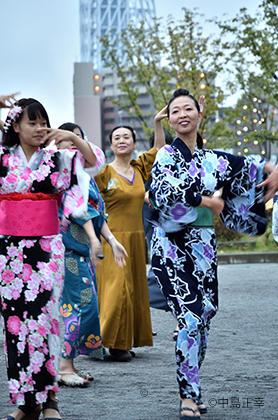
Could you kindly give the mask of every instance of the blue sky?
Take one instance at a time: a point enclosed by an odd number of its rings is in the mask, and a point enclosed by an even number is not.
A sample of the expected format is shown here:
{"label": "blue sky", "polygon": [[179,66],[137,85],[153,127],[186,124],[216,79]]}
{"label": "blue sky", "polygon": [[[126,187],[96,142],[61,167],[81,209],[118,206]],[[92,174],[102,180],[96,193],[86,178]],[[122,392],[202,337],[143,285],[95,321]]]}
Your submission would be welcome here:
{"label": "blue sky", "polygon": [[[0,11],[1,21],[0,28],[1,50],[0,75],[0,95],[20,91],[20,97],[34,97],[42,102],[49,114],[52,127],[56,127],[66,121],[72,121],[74,117],[73,108],[73,63],[79,60],[79,0],[16,0],[8,1],[0,0]],[[231,2],[215,0],[200,0],[195,4],[200,12],[204,13],[207,18],[215,16],[222,17],[224,13],[229,17],[234,17],[241,7],[246,7],[250,13],[254,14],[258,6],[261,2],[257,0],[235,0]],[[192,9],[192,1],[180,0],[171,1],[167,0],[156,0],[156,6],[157,16],[167,17],[170,13],[178,20],[182,15],[181,8],[186,7]],[[213,27],[207,24],[204,29],[209,33],[213,32]],[[5,117],[5,112],[2,112],[2,117]]]}

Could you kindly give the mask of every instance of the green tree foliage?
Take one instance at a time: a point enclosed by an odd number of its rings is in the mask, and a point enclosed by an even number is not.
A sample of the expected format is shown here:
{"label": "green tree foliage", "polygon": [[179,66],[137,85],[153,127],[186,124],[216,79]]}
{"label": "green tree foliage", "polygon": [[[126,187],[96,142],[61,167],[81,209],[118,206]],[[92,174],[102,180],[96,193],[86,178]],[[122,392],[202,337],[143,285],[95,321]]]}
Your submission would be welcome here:
{"label": "green tree foliage", "polygon": [[[108,68],[114,69],[119,78],[122,95],[114,101],[118,105],[120,110],[127,110],[140,121],[147,136],[153,131],[150,125],[150,115],[145,115],[138,104],[138,100],[141,93],[149,94],[157,111],[166,104],[174,90],[179,87],[188,88],[197,98],[204,93],[206,102],[205,114],[200,125],[200,132],[208,141],[207,147],[220,147],[227,148],[241,142],[243,152],[262,152],[269,158],[270,151],[269,144],[278,140],[277,128],[278,70],[278,31],[277,0],[263,0],[254,18],[249,15],[247,9],[242,8],[234,19],[221,21],[214,18],[214,23],[220,31],[219,37],[203,34],[203,16],[195,10],[183,9],[183,19],[176,21],[170,16],[165,22],[161,19],[155,19],[152,28],[146,28],[144,21],[137,26],[132,21],[122,34],[115,37],[115,33],[102,36],[101,41],[103,46],[102,57]],[[221,109],[224,99],[236,93],[239,99],[236,105],[225,110]],[[118,53],[119,45],[123,46],[124,56],[120,58]],[[221,87],[215,84],[221,74]]]}
{"label": "green tree foliage", "polygon": [[[143,21],[136,27],[132,21],[125,30],[116,38],[106,34],[101,39],[103,47],[102,57],[107,67],[115,70],[120,79],[120,89],[123,95],[115,101],[121,109],[132,109],[132,114],[141,120],[144,131],[149,135],[153,129],[148,125],[148,120],[141,110],[138,104],[138,99],[143,87],[144,93],[148,93],[153,100],[156,110],[160,110],[166,104],[174,90],[179,87],[188,88],[197,98],[204,93],[206,102],[206,111],[199,129],[206,138],[208,128],[214,126],[213,136],[223,136],[224,127],[220,122],[216,123],[215,116],[224,98],[223,90],[215,84],[216,75],[222,71],[222,52],[219,47],[221,41],[210,36],[205,37],[200,22],[202,15],[184,8],[183,11],[184,15],[183,20],[175,22],[170,16],[165,24],[161,19],[154,19],[154,25],[147,29]],[[122,58],[116,53],[120,44],[124,47],[125,54]]]}
{"label": "green tree foliage", "polygon": [[236,128],[240,131],[247,126],[247,131],[243,132],[240,138],[247,150],[252,151],[253,145],[258,143],[258,152],[264,152],[269,159],[270,150],[269,146],[270,142],[278,141],[277,125],[278,75],[278,9],[277,0],[263,0],[255,16],[250,16],[246,8],[242,8],[234,19],[228,20],[223,22],[216,20],[221,32],[221,48],[225,54],[226,70],[229,74],[229,80],[226,87],[233,93],[242,93],[239,101],[230,114],[228,113],[230,123],[241,119],[240,125]]}

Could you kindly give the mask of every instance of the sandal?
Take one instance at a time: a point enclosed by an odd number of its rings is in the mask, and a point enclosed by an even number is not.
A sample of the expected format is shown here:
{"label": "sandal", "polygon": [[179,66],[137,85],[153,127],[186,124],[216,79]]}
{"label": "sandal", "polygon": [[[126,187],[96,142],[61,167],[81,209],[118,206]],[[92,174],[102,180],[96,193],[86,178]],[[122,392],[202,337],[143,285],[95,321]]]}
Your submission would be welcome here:
{"label": "sandal", "polygon": [[[88,386],[89,382],[86,382],[86,379],[83,378],[76,373],[74,372],[59,372],[58,378],[58,383],[60,386],[79,387],[84,388]],[[65,380],[61,379],[63,378],[61,377],[65,375],[71,375],[69,379]]]}
{"label": "sandal", "polygon": [[[195,416],[195,412],[196,413],[199,413],[199,409],[194,410],[191,408],[184,406],[186,407],[181,407],[180,410],[180,420],[187,420],[198,419],[200,420],[201,417],[199,416]],[[191,411],[194,415],[194,416],[183,416],[181,415],[182,411]]]}
{"label": "sandal", "polygon": [[[40,404],[34,407],[35,406],[22,405],[18,407],[25,415],[26,416],[22,419],[25,420],[38,420],[42,409],[41,405]],[[15,420],[15,418],[13,416],[9,415],[5,416],[4,415],[3,419],[8,420]]]}
{"label": "sandal", "polygon": [[[45,411],[47,409],[51,409],[57,411],[59,414],[58,404],[56,400],[50,399],[52,398],[48,395],[47,401],[44,403],[43,404],[43,411]],[[52,418],[48,417],[43,420],[62,420],[58,418]]]}
{"label": "sandal", "polygon": [[[180,408],[179,419],[182,420],[189,420],[196,419],[200,420],[202,418],[199,416],[195,416],[195,413],[200,413],[199,409],[198,408],[194,410],[194,409],[191,408],[186,406],[182,407],[182,401],[180,401]],[[183,416],[181,415],[182,411],[191,411],[193,414],[193,416]]]}
{"label": "sandal", "polygon": [[88,372],[85,372],[81,370],[74,369],[74,372],[79,376],[84,379],[88,380],[89,381],[93,381],[94,379],[93,375]]}
{"label": "sandal", "polygon": [[197,405],[198,409],[201,415],[202,414],[206,414],[208,412],[207,408],[203,403],[202,401],[199,401]]}

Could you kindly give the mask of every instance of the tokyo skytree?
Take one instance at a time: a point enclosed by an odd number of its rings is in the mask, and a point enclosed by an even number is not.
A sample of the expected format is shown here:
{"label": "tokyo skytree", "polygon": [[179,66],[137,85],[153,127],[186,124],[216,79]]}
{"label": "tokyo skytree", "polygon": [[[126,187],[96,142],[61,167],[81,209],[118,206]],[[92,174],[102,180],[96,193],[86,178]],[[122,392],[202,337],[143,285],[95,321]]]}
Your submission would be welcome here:
{"label": "tokyo skytree", "polygon": [[[104,67],[101,58],[101,45],[99,38],[105,34],[112,33],[112,38],[123,31],[131,19],[135,24],[141,21],[145,22],[148,27],[154,23],[152,19],[156,16],[155,9],[155,0],[80,0],[80,29],[81,59],[82,62],[92,62],[95,69],[100,70]],[[124,55],[119,47],[118,54]]]}

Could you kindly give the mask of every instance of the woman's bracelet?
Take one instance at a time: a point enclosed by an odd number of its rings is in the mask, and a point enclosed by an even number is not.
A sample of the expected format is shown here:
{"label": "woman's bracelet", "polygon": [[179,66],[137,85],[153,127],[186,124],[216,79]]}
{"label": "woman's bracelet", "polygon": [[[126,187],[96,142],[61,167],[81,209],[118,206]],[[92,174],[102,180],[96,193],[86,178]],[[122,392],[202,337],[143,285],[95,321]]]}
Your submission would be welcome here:
{"label": "woman's bracelet", "polygon": [[110,241],[114,238],[115,238],[113,234],[112,234],[107,238],[107,242],[110,243]]}

